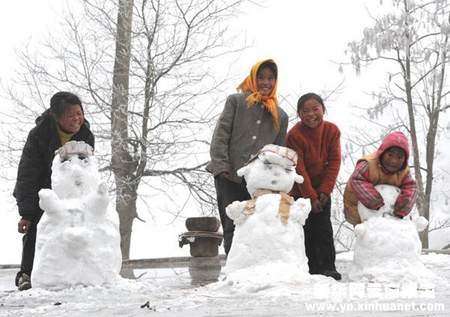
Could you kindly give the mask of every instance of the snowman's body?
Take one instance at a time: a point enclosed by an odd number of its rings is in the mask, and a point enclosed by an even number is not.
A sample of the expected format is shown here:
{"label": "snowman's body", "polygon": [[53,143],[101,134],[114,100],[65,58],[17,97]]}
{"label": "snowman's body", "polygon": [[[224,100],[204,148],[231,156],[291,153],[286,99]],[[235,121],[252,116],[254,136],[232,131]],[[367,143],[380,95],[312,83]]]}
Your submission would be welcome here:
{"label": "snowman's body", "polygon": [[426,224],[423,217],[412,220],[408,217],[401,219],[395,217],[393,213],[395,202],[400,192],[397,187],[383,184],[375,187],[384,199],[385,205],[378,210],[370,210],[359,202],[358,209],[362,223],[355,226],[356,243],[354,253],[353,267],[348,275],[351,280],[365,280],[373,282],[390,282],[409,281],[413,279],[429,278],[434,275],[427,270],[420,260],[421,244],[418,233]]}
{"label": "snowman's body", "polygon": [[[229,205],[226,210],[229,217],[234,220],[236,226],[232,246],[227,258],[227,262],[225,270],[228,277],[257,281],[274,279],[288,281],[308,274],[307,258],[305,254],[303,226],[311,208],[309,199],[299,199],[295,201],[285,194],[292,188],[294,181],[302,182],[303,178],[295,173],[295,165],[292,160],[269,150],[261,153],[244,167],[237,172],[244,177],[247,183],[247,187],[253,199],[249,201],[236,201]],[[278,146],[277,149],[287,149]],[[249,269],[253,271],[248,275]]]}
{"label": "snowman's body", "polygon": [[245,220],[237,223],[233,239],[233,244],[228,256],[225,270],[227,275],[235,273],[241,269],[247,270],[253,267],[254,271],[252,278],[258,279],[257,275],[263,275],[267,274],[278,275],[279,279],[289,281],[293,272],[297,277],[308,273],[307,259],[305,254],[303,226],[311,207],[309,201],[301,198],[291,205],[288,225],[283,224],[278,213],[281,198],[281,194],[267,194],[256,198],[255,212],[249,215],[243,213],[247,202],[235,202],[227,208],[228,215],[236,214],[245,215]]}
{"label": "snowman's body", "polygon": [[38,226],[36,245],[36,251],[32,276],[32,287],[58,288],[76,285],[100,285],[114,283],[118,277],[121,265],[120,236],[118,226],[118,217],[113,211],[108,209],[109,198],[106,184],[101,182],[93,156],[87,151],[83,153],[84,142],[68,142],[69,151],[55,156],[52,167],[52,189],[44,189],[39,192],[40,202],[40,207],[45,211]]}

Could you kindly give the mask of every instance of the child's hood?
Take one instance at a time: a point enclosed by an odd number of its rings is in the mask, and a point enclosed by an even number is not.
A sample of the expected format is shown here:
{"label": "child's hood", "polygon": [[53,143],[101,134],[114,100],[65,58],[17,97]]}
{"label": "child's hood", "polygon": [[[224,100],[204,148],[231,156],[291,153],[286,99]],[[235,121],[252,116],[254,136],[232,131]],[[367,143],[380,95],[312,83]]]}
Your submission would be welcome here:
{"label": "child's hood", "polygon": [[395,146],[398,147],[402,148],[405,152],[406,153],[405,166],[407,166],[408,159],[410,154],[409,150],[409,146],[407,137],[401,132],[393,132],[385,137],[385,138],[381,145],[377,151],[377,157],[379,161],[380,159],[382,154],[388,149]]}

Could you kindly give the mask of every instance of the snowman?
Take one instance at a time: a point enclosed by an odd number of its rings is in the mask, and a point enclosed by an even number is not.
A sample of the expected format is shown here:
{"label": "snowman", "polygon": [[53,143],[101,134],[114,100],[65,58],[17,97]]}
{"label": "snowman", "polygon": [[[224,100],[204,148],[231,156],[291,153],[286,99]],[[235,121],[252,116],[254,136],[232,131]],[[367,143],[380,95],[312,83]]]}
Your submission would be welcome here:
{"label": "snowman", "polygon": [[355,226],[356,243],[354,252],[353,267],[349,273],[350,280],[376,282],[416,282],[425,281],[434,276],[423,264],[420,260],[421,242],[418,235],[418,231],[422,231],[428,223],[424,217],[418,217],[413,220],[409,216],[402,219],[398,218],[394,215],[394,204],[400,193],[400,189],[392,185],[383,184],[374,186],[384,199],[384,206],[377,210],[371,210],[367,208],[359,201],[358,210],[362,223]]}
{"label": "snowman", "polygon": [[52,166],[52,189],[42,189],[39,193],[40,207],[45,211],[38,225],[34,266],[31,280],[33,287],[50,288],[59,288],[77,285],[93,286],[113,283],[117,280],[121,265],[120,236],[118,226],[118,217],[112,210],[108,209],[109,198],[106,184],[101,182],[93,154],[93,148],[84,142],[70,141],[57,151]]}
{"label": "snowman", "polygon": [[235,228],[232,247],[228,255],[225,270],[228,280],[246,280],[256,282],[263,280],[268,282],[273,281],[284,281],[291,282],[295,279],[309,276],[308,270],[307,259],[305,254],[303,226],[311,209],[310,200],[301,198],[295,201],[288,194],[295,182],[302,183],[304,178],[294,172],[297,161],[297,155],[295,151],[287,148],[271,144],[264,147],[243,167],[236,172],[245,178],[248,190],[253,199],[246,201],[236,201],[229,205],[226,210],[229,217],[234,220]]}

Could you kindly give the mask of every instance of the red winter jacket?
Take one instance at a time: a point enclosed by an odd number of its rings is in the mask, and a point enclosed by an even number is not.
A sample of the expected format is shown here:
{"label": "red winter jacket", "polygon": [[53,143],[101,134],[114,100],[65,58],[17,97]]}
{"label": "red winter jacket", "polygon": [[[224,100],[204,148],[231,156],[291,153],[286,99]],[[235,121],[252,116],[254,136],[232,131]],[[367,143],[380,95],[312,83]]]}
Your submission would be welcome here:
{"label": "red winter jacket", "polygon": [[317,200],[319,192],[330,196],[335,185],[339,171],[341,162],[340,131],[336,125],[325,120],[319,127],[312,129],[306,126],[300,121],[288,132],[286,146],[296,151],[298,155],[298,162],[296,168],[297,174],[304,176],[304,181],[301,185],[296,183],[290,193],[290,195],[300,197],[309,198],[313,201]]}

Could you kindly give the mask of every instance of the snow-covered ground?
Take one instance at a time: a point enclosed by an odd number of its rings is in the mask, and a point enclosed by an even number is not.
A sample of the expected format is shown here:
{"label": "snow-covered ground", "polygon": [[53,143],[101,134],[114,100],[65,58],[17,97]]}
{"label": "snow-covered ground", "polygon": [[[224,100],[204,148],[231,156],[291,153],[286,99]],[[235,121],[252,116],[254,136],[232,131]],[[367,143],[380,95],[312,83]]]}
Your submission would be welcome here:
{"label": "snow-covered ground", "polygon": [[122,279],[117,285],[106,287],[78,287],[56,291],[52,291],[34,288],[19,293],[14,285],[15,269],[0,269],[0,316],[147,316],[156,314],[160,316],[336,316],[450,316],[450,254],[421,254],[421,260],[437,277],[419,285],[411,283],[395,284],[370,284],[353,282],[348,279],[348,271],[352,266],[353,252],[337,254],[337,269],[344,275],[340,282],[320,283],[267,283],[263,280],[256,284],[238,285],[231,285],[226,281],[223,269],[218,282],[204,286],[192,285],[192,280],[188,268],[160,269],[135,269],[134,274],[141,277],[135,280]]}
{"label": "snow-covered ground", "polygon": [[[370,211],[371,218],[356,227],[357,239],[355,251],[338,254],[336,265],[343,278],[338,282],[332,278],[321,276],[310,276],[307,272],[307,260],[301,247],[304,243],[301,227],[310,209],[310,205],[299,200],[293,204],[287,213],[281,213],[281,194],[268,194],[255,198],[255,212],[245,215],[237,224],[233,249],[229,254],[229,268],[223,269],[218,258],[208,259],[209,266],[205,266],[200,258],[190,258],[191,267],[178,267],[167,269],[144,269],[140,266],[129,267],[126,275],[138,278],[126,279],[118,277],[118,272],[110,278],[95,280],[107,271],[108,266],[116,257],[105,257],[104,247],[116,243],[118,252],[118,239],[94,243],[84,234],[69,235],[70,239],[66,241],[60,231],[72,233],[96,231],[118,235],[117,226],[102,227],[108,213],[99,213],[92,222],[88,210],[102,210],[104,192],[97,176],[92,178],[86,167],[97,168],[87,155],[80,157],[79,147],[74,145],[73,153],[67,156],[56,157],[54,164],[60,164],[62,169],[54,169],[51,182],[70,181],[59,194],[58,189],[41,191],[41,207],[46,210],[48,220],[44,217],[38,228],[36,267],[31,283],[36,287],[18,293],[14,284],[15,269],[0,269],[0,316],[147,316],[154,313],[163,316],[296,316],[301,315],[390,316],[394,313],[401,316],[448,316],[450,312],[450,254],[422,254],[416,225],[408,219],[374,217],[383,211]],[[272,159],[265,157],[264,164],[271,167],[258,167],[259,157],[246,166],[264,177],[256,177],[255,188],[274,190],[269,184],[294,183],[291,165],[278,167],[278,151]],[[75,214],[66,215],[80,200],[85,201],[84,216],[79,217]],[[50,217],[62,214],[72,222],[52,222]],[[92,188],[93,199],[84,199],[90,195],[77,195],[79,190]],[[253,184],[252,174],[246,174],[247,184]],[[387,199],[395,190],[383,196],[387,206],[391,206]],[[93,255],[84,257],[87,248],[92,248]],[[69,242],[68,252],[60,248]],[[47,264],[45,270],[38,269],[41,263]],[[205,286],[205,280],[218,280]],[[239,217],[244,208],[237,209]],[[237,202],[236,207],[248,203]]]}

